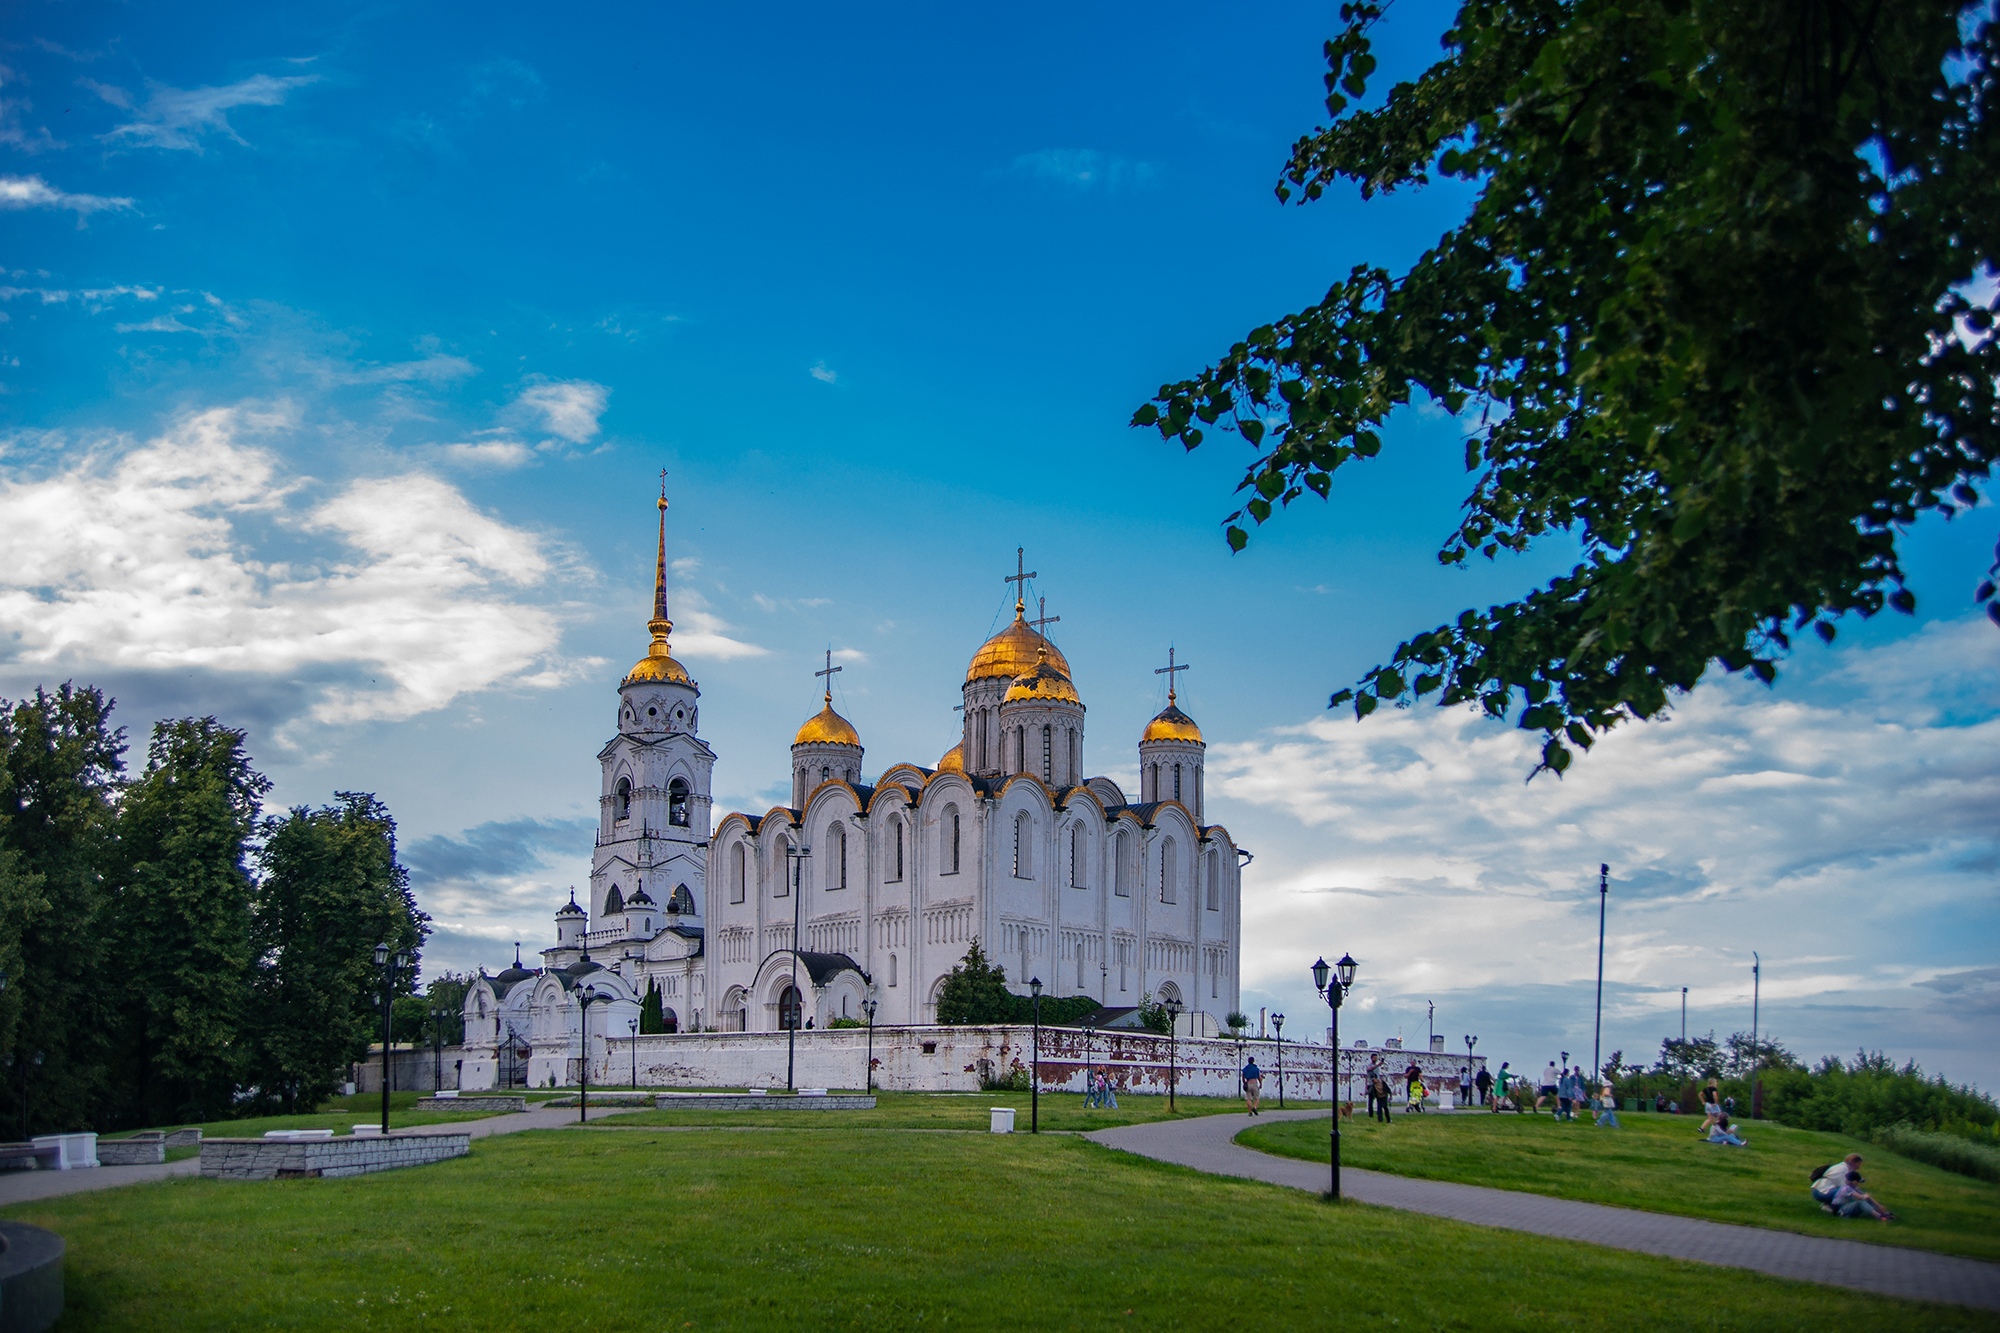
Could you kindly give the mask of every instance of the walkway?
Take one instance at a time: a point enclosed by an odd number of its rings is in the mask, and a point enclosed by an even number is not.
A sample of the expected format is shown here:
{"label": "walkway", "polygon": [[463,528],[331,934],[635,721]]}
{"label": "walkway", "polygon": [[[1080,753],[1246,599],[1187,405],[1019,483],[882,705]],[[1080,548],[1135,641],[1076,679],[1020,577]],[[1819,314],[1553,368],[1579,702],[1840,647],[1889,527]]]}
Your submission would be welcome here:
{"label": "walkway", "polygon": [[[1343,1194],[1363,1202],[1489,1226],[1687,1260],[1750,1269],[1773,1276],[1845,1287],[1887,1296],[2000,1310],[2000,1265],[1900,1247],[1800,1235],[1522,1193],[1343,1168]],[[1258,1152],[1233,1143],[1233,1137],[1252,1122],[1248,1115],[1232,1114],[1098,1130],[1087,1137],[1112,1148],[1218,1175],[1234,1176],[1323,1193],[1329,1184],[1327,1166]],[[1269,1112],[1263,1120],[1325,1118],[1322,1112]]]}
{"label": "walkway", "polygon": [[[66,1171],[37,1170],[0,1173],[0,1208],[54,1197],[199,1174],[199,1157],[154,1165],[105,1167]],[[577,1110],[573,1107],[565,1109],[542,1109],[441,1124],[437,1128],[465,1129],[475,1139],[530,1130],[559,1128],[577,1123]],[[635,1108],[590,1109],[591,1121]]]}

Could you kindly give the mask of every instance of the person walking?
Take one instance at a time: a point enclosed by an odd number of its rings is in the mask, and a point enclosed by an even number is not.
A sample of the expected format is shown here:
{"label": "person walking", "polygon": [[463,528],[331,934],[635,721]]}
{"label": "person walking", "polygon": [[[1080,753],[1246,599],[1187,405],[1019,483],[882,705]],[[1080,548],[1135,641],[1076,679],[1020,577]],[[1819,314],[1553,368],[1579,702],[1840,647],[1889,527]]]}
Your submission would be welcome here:
{"label": "person walking", "polygon": [[1377,1086],[1384,1086],[1380,1077],[1384,1059],[1378,1054],[1372,1056],[1364,1077],[1364,1087],[1367,1097],[1367,1115],[1370,1120],[1376,1119],[1377,1109]]}
{"label": "person walking", "polygon": [[1248,1113],[1254,1116],[1260,1114],[1260,1097],[1263,1074],[1253,1055],[1246,1062],[1241,1071],[1242,1087]]}
{"label": "person walking", "polygon": [[1100,1073],[1099,1077],[1100,1093],[1100,1108],[1117,1110],[1118,1104],[1115,1092],[1115,1086],[1109,1078],[1108,1073]]}
{"label": "person walking", "polygon": [[1557,1064],[1552,1060],[1545,1066],[1532,1108],[1533,1113],[1538,1114],[1544,1103],[1553,1100],[1557,1097],[1561,1073]]}
{"label": "person walking", "polygon": [[1391,1091],[1389,1083],[1385,1073],[1378,1067],[1371,1080],[1371,1089],[1373,1110],[1372,1117],[1385,1125],[1391,1123],[1390,1112]]}
{"label": "person walking", "polygon": [[1616,1098],[1611,1084],[1607,1083],[1600,1088],[1599,1104],[1601,1108],[1595,1118],[1595,1127],[1622,1128],[1616,1114]]}
{"label": "person walking", "polygon": [[1482,1065],[1473,1081],[1475,1097],[1474,1106],[1488,1103],[1493,1083],[1493,1078],[1490,1072]]}

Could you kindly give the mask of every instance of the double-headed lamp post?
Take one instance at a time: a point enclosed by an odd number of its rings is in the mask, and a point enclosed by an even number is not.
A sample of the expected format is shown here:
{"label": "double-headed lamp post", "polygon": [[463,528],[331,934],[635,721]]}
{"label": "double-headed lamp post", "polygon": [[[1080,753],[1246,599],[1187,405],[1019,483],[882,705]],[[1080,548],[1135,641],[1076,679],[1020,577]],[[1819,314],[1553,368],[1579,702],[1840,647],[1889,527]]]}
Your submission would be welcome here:
{"label": "double-headed lamp post", "polygon": [[1467,1105],[1477,1105],[1476,1085],[1476,1074],[1473,1068],[1473,1052],[1478,1039],[1476,1035],[1466,1034],[1464,1038],[1468,1054],[1467,1076],[1468,1081]]}
{"label": "double-headed lamp post", "polygon": [[1176,1099],[1177,1072],[1176,1049],[1178,1019],[1184,1008],[1178,999],[1167,999],[1163,1005],[1170,1018],[1169,1095],[1169,1114],[1177,1114]]}
{"label": "double-headed lamp post", "polygon": [[1331,1170],[1329,1199],[1336,1200],[1340,1198],[1339,1064],[1338,1014],[1345,995],[1353,986],[1357,965],[1351,955],[1345,954],[1332,969],[1321,957],[1311,968],[1315,989],[1323,995],[1330,1007],[1332,1068],[1331,1075],[1331,1129],[1330,1148]]}
{"label": "double-headed lamp post", "polygon": [[394,990],[397,974],[409,965],[408,953],[399,951],[392,954],[389,945],[385,942],[377,945],[374,952],[375,963],[382,971],[382,1008],[383,1012],[381,1130],[385,1136],[390,1130],[390,1087],[392,1016]]}
{"label": "double-headed lamp post", "polygon": [[1039,1004],[1044,985],[1038,977],[1030,979],[1030,987],[1033,1006],[1033,1035],[1031,1085],[1031,1133],[1038,1133],[1039,1077]]}
{"label": "double-headed lamp post", "polygon": [[1276,1034],[1277,1074],[1278,1091],[1281,1111],[1285,1108],[1284,1079],[1282,1057],[1282,1031],[1286,1016],[1281,1011],[1272,1015],[1272,1024]]}
{"label": "double-headed lamp post", "polygon": [[865,1072],[864,1092],[872,1094],[873,1088],[872,1080],[873,1074],[872,1039],[878,1002],[874,997],[863,999],[861,1005],[867,1020],[868,1031],[867,1040],[867,1056]]}
{"label": "double-headed lamp post", "polygon": [[599,994],[592,984],[579,984],[577,997],[580,1008],[580,1053],[579,1070],[580,1078],[579,1123],[585,1123],[587,1115],[588,1071],[588,1012],[591,1005],[610,998]]}

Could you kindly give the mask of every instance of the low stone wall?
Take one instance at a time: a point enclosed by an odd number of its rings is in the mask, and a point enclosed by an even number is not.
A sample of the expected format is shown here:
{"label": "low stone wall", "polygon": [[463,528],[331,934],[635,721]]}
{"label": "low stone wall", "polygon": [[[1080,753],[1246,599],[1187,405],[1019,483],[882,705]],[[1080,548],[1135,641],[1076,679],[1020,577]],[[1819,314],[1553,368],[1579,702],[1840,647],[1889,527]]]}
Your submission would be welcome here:
{"label": "low stone wall", "polygon": [[159,1131],[149,1131],[126,1138],[98,1140],[96,1147],[98,1161],[101,1166],[121,1166],[159,1164],[165,1161],[166,1135]]}
{"label": "low stone wall", "polygon": [[782,1110],[813,1111],[874,1109],[878,1099],[869,1095],[759,1095],[724,1093],[661,1093],[654,1098],[657,1110]]}
{"label": "low stone wall", "polygon": [[418,1110],[437,1112],[455,1112],[524,1113],[529,1109],[525,1097],[500,1095],[494,1096],[479,1095],[450,1098],[428,1097],[419,1098],[415,1105]]}
{"label": "low stone wall", "polygon": [[169,1148],[188,1146],[199,1146],[203,1139],[203,1131],[199,1128],[185,1128],[167,1132],[164,1141],[165,1146]]}
{"label": "low stone wall", "polygon": [[0,1333],[40,1333],[55,1323],[64,1310],[63,1260],[66,1246],[62,1237],[44,1229],[10,1221],[0,1221]]}
{"label": "low stone wall", "polygon": [[267,1180],[281,1178],[335,1178],[432,1163],[468,1154],[470,1135],[466,1130],[414,1129],[373,1136],[348,1136],[314,1140],[216,1138],[203,1141],[201,1155],[201,1174],[205,1177],[244,1180]]}

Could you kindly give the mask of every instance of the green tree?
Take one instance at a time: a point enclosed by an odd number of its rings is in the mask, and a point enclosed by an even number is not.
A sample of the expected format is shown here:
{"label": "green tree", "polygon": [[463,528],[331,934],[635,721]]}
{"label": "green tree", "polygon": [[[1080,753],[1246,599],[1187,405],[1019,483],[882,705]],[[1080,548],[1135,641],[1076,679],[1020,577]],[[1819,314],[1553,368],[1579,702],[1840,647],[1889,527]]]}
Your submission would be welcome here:
{"label": "green tree", "polygon": [[269,780],[254,770],[244,748],[245,734],[208,718],[160,722],[153,733],[146,768],[121,798],[108,918],[119,1011],[112,1038],[116,1053],[110,1114],[128,1124],[151,1124],[215,1119],[227,1114],[249,1064],[246,1036],[251,976],[249,841],[256,829]]}
{"label": "green tree", "polygon": [[989,962],[975,936],[966,954],[941,983],[937,1003],[937,1021],[946,1026],[1013,1022],[1015,997],[1007,990],[1004,969]]}
{"label": "green tree", "polygon": [[[312,1107],[332,1092],[346,1068],[380,1034],[380,973],[372,958],[378,941],[417,957],[429,930],[428,917],[416,908],[405,869],[397,862],[394,820],[372,794],[341,792],[336,806],[292,809],[284,818],[266,820],[252,930],[258,969],[253,984],[258,1021],[256,1075],[264,1094],[289,1110]],[[403,973],[400,984],[406,994],[414,988],[415,966]]]}
{"label": "green tree", "polygon": [[648,988],[643,998],[639,1017],[641,1034],[663,1034],[667,1032],[663,996],[656,979],[649,979]]}
{"label": "green tree", "polygon": [[[1344,4],[1344,31],[1326,46],[1329,126],[1299,140],[1276,188],[1281,200],[1312,201],[1343,179],[1368,196],[1448,176],[1477,186],[1469,215],[1404,273],[1358,266],[1317,305],[1254,330],[1200,376],[1167,385],[1133,419],[1192,450],[1210,427],[1238,431],[1256,452],[1239,487],[1250,498],[1225,521],[1231,546],[1306,492],[1326,497],[1339,467],[1380,453],[1382,423],[1420,395],[1465,418],[1471,493],[1439,559],[1454,565],[1561,534],[1582,544],[1579,563],[1544,589],[1419,633],[1332,702],[1366,716],[1384,701],[1471,703],[1544,734],[1542,766],[1558,772],[1620,719],[1658,716],[1714,663],[1770,681],[1794,634],[1809,628],[1829,641],[1842,614],[1912,609],[1896,537],[1922,514],[1972,509],[2000,446],[2000,354],[1991,304],[1967,297],[1967,284],[1993,267],[2000,238],[2000,34],[1985,3],[1940,0],[1467,0],[1444,39],[1446,57],[1372,109],[1354,108],[1376,66],[1369,35],[1383,4]],[[1974,595],[1997,623],[1995,565]]]}
{"label": "green tree", "polygon": [[65,684],[52,694],[38,688],[32,698],[0,705],[0,841],[10,855],[5,890],[22,914],[9,922],[18,961],[10,969],[5,1014],[14,1020],[13,1076],[0,1081],[0,1124],[19,1127],[24,1082],[29,1105],[29,1134],[95,1127],[106,1079],[108,1020],[103,875],[114,830],[114,801],[121,782],[125,734],[109,722],[114,703],[96,689]]}

